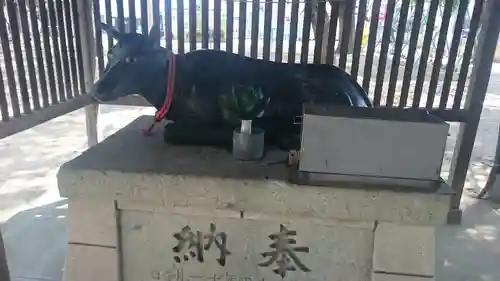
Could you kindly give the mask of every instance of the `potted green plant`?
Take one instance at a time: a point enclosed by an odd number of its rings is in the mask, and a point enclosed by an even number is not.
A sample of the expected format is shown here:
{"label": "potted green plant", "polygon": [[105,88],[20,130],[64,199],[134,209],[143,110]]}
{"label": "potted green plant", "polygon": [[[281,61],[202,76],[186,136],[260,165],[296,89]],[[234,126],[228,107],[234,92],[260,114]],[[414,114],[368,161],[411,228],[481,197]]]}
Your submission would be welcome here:
{"label": "potted green plant", "polygon": [[235,158],[242,160],[256,160],[261,159],[264,155],[264,130],[260,128],[253,126],[252,121],[257,117],[262,116],[269,101],[269,97],[265,95],[260,88],[234,85],[229,93],[223,96],[221,103],[224,117],[234,121],[240,125],[233,132],[233,154]]}

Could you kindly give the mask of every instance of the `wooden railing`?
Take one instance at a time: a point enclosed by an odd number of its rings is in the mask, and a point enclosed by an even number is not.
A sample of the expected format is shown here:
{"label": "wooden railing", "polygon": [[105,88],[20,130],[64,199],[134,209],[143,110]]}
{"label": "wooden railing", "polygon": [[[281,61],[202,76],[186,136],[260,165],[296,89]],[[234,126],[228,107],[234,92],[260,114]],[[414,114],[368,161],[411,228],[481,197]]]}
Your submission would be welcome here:
{"label": "wooden railing", "polygon": [[[139,0],[101,0],[93,1],[95,50],[99,72],[104,69],[106,51],[114,42],[98,29],[98,21],[104,20],[124,31],[145,32],[153,22],[161,25],[164,33],[162,45],[178,54],[201,48],[218,49],[267,60],[334,64],[352,74],[369,94],[377,106],[425,108],[448,121],[466,121],[465,98],[467,92],[471,63],[485,0],[431,0],[425,1],[403,0],[388,0],[384,6],[381,0],[356,0],[248,0]],[[16,126],[2,124],[2,137],[34,124],[83,105],[89,100],[77,99],[72,107],[65,106],[55,110],[53,106],[70,101],[85,92],[81,29],[78,17],[78,1],[62,0],[2,0],[4,9],[0,14],[0,35],[2,51],[0,58],[0,110],[4,124],[49,107],[55,113],[31,119],[35,122],[15,122]]]}
{"label": "wooden railing", "polygon": [[[161,25],[164,36],[160,44],[176,53],[182,53],[201,48],[219,49],[256,58],[288,63],[318,63],[335,64],[355,77],[377,105],[398,109],[409,107],[430,111],[447,121],[461,123],[452,169],[451,183],[460,198],[487,87],[500,24],[499,0],[335,0],[98,0],[0,0],[4,9],[0,13],[0,36],[2,51],[0,73],[0,108],[2,119],[0,126],[0,137],[4,137],[91,103],[90,99],[85,95],[86,89],[104,69],[107,49],[115,43],[101,31],[98,24],[101,20],[129,32],[146,32],[154,22]],[[88,121],[90,130],[95,132],[96,105],[86,113],[93,116],[94,121]],[[455,210],[458,206],[458,199],[451,204]]]}
{"label": "wooden railing", "polygon": [[87,103],[79,96],[85,92],[82,65],[83,59],[80,41],[80,31],[76,1],[64,0],[0,0],[0,109],[2,120],[0,124],[0,137],[4,137],[31,127],[55,117],[76,109]]}
{"label": "wooden railing", "polygon": [[[366,1],[330,0],[251,0],[245,1],[231,0],[201,0],[127,1],[94,1],[94,13],[100,16],[95,18],[116,25],[120,30],[145,32],[152,22],[162,25],[164,33],[163,46],[178,53],[204,48],[219,49],[256,58],[278,61],[334,64],[352,74],[369,94],[377,106],[426,108],[448,121],[465,121],[464,101],[471,64],[471,59],[480,25],[479,21],[483,11],[484,0],[459,1],[449,0],[414,1],[410,0],[388,0],[383,7],[381,0]],[[99,70],[104,68],[106,50],[114,43],[96,28],[97,53]]]}

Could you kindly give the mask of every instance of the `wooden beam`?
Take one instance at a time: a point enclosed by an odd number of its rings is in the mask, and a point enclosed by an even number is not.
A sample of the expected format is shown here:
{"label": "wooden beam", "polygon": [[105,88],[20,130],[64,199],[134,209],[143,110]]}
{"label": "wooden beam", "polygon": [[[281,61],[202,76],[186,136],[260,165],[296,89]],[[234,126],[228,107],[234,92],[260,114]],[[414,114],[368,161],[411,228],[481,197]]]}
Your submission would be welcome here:
{"label": "wooden beam", "polygon": [[91,98],[87,95],[84,95],[74,98],[63,103],[56,104],[38,111],[33,111],[32,113],[11,119],[10,121],[4,122],[0,122],[0,139],[4,138],[31,128],[45,122],[73,111],[81,108],[93,102]]}
{"label": "wooden beam", "polygon": [[469,113],[467,122],[460,125],[451,166],[450,176],[452,189],[453,188],[457,194],[451,199],[449,219],[449,223],[460,223],[461,219],[460,204],[461,199],[469,165],[471,154],[474,144],[482,110],[490,77],[492,64],[500,30],[500,0],[486,1],[483,17],[482,25],[474,58],[472,71],[465,103],[465,108]]}
{"label": "wooden beam", "polygon": [[495,185],[495,181],[497,180],[497,175],[499,171],[500,159],[500,129],[498,132],[497,138],[496,151],[494,161],[491,169],[485,186],[476,196],[476,198],[482,199]]}
{"label": "wooden beam", "polygon": [[[78,0],[78,19],[80,28],[81,42],[76,42],[81,45],[83,61],[85,94],[87,93],[94,83],[96,71],[96,58],[95,37],[93,33],[94,24],[93,15],[93,1]],[[85,107],[86,124],[87,132],[87,141],[89,147],[98,143],[99,138],[98,133],[98,112],[99,106],[96,102]]]}
{"label": "wooden beam", "polygon": [[10,277],[9,270],[6,257],[6,253],[4,244],[2,236],[1,229],[0,230],[0,280],[5,281],[10,281]]}
{"label": "wooden beam", "polygon": [[87,137],[87,141],[88,147],[95,145],[99,142],[98,125],[99,108],[99,104],[95,103],[94,103],[85,107],[86,127]]}

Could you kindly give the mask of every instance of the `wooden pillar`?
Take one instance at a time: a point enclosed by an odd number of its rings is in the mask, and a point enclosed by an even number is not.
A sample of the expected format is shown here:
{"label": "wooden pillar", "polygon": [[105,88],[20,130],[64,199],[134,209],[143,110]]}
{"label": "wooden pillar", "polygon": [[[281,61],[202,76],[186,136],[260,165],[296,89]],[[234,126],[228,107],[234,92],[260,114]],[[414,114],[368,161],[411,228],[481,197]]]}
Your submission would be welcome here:
{"label": "wooden pillar", "polygon": [[99,142],[98,127],[99,103],[94,103],[85,107],[86,126],[88,147],[90,147],[98,143]]}
{"label": "wooden pillar", "polygon": [[0,230],[0,280],[4,281],[8,281],[10,280],[10,276],[7,262],[5,249],[2,236],[1,229]]}
{"label": "wooden pillar", "polygon": [[482,199],[487,193],[490,199],[494,201],[500,201],[500,176],[498,176],[500,173],[499,164],[500,166],[500,127],[497,137],[497,141],[495,157],[485,187],[477,194],[477,198]]}
{"label": "wooden pillar", "polygon": [[148,7],[147,5],[148,22],[148,32],[150,31],[154,23],[154,7],[153,7],[156,1],[150,1]]}
{"label": "wooden pillar", "polygon": [[[78,2],[78,10],[81,33],[81,42],[78,42],[82,45],[84,74],[85,80],[85,91],[87,92],[92,86],[95,80],[96,66],[95,57],[96,59],[95,41],[95,37],[93,33],[94,26],[93,15],[93,1],[77,0]],[[88,147],[92,146],[98,143],[98,119],[99,103],[94,103],[85,107],[86,124]]]}
{"label": "wooden pillar", "polygon": [[481,29],[479,35],[473,62],[473,67],[469,83],[468,92],[466,97],[465,108],[467,111],[467,122],[460,125],[450,172],[451,185],[457,194],[452,198],[449,215],[449,223],[458,224],[461,220],[460,202],[469,166],[470,158],[474,143],[486,93],[490,77],[494,55],[500,30],[500,0],[486,0],[485,7],[483,10]]}
{"label": "wooden pillar", "polygon": [[[151,0],[147,6],[148,20],[148,32],[150,32],[153,25],[156,24],[160,24],[160,15],[159,4],[159,0]],[[160,41],[156,41],[157,46],[160,46]]]}

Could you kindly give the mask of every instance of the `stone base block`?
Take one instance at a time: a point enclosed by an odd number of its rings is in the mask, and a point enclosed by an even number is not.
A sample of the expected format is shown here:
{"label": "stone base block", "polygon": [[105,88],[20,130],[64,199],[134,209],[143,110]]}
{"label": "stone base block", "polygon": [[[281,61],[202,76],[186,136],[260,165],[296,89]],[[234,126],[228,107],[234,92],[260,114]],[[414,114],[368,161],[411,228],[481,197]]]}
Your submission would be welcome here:
{"label": "stone base block", "polygon": [[99,246],[116,247],[118,246],[117,219],[115,201],[111,200],[100,200],[96,199],[92,200],[87,200],[83,198],[78,199],[74,198],[69,200],[68,207],[68,215],[70,218],[68,222],[68,242],[73,243],[86,244]]}
{"label": "stone base block", "polygon": [[370,280],[372,259],[373,231],[374,223],[350,223],[334,221],[259,217],[252,219],[229,216],[198,216],[157,212],[129,211],[124,210],[121,215],[121,226],[123,250],[123,271],[124,281],[149,280],[197,280],[201,281],[216,280],[249,280],[290,280]]}
{"label": "stone base block", "polygon": [[435,238],[434,227],[420,226],[399,225],[386,223],[380,223],[375,232],[373,271],[375,273],[380,273],[398,275],[404,275],[430,277],[434,277],[435,257]]}
{"label": "stone base block", "polygon": [[118,251],[114,248],[69,244],[63,276],[63,281],[87,281],[91,280],[108,281],[120,281],[119,274]]}

